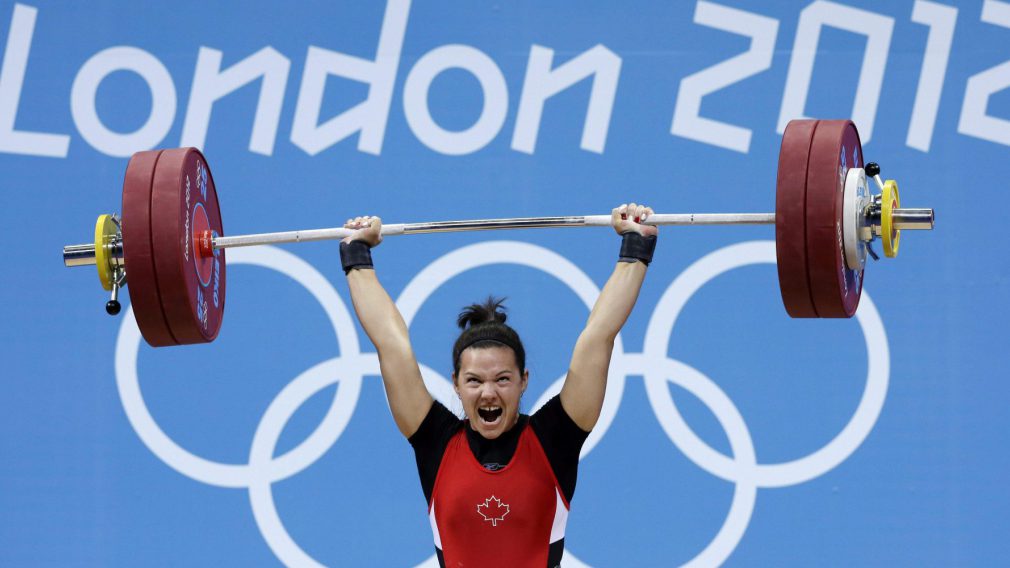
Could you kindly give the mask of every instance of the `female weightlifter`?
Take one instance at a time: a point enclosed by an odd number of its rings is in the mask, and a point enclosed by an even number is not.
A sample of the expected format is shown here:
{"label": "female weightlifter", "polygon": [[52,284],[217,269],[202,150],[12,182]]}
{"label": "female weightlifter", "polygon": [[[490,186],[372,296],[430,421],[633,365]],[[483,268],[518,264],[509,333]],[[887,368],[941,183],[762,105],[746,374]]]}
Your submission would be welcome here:
{"label": "female weightlifter", "polygon": [[423,382],[403,318],[375,275],[369,250],[382,242],[379,217],[357,217],[344,225],[355,232],[341,242],[341,257],[356,314],[377,350],[383,382],[395,423],[414,449],[440,566],[559,566],[564,547],[565,526],[575,487],[580,448],[600,416],[614,341],[635,303],[658,237],[656,227],[640,224],[654,212],[648,207],[632,204],[613,209],[612,226],[623,239],[618,263],[600,295],[577,342],[561,392],[530,416],[519,413],[520,400],[529,382],[524,349],[517,332],[507,325],[501,302],[493,299],[465,308],[457,320],[462,331],[453,348],[453,385],[466,415],[462,420],[430,396]]}

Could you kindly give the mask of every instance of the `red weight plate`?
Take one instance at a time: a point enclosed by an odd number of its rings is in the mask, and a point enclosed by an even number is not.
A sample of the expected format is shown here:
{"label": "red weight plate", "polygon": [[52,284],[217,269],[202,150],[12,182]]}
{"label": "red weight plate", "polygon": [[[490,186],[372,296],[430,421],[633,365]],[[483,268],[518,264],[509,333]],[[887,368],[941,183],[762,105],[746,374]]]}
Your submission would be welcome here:
{"label": "red weight plate", "polygon": [[123,251],[128,280],[128,287],[135,318],[142,335],[149,344],[155,347],[178,344],[170,330],[162,309],[151,245],[151,191],[155,169],[161,154],[161,150],[136,152],[128,163],[123,188],[122,216]]}
{"label": "red weight plate", "polygon": [[843,239],[843,210],[845,177],[850,167],[863,167],[863,157],[858,133],[854,124],[848,120],[825,120],[819,122],[813,137],[807,174],[807,256],[811,290],[816,312],[821,318],[845,318],[854,315],[860,298],[862,285],[862,270],[851,270],[846,266]]}
{"label": "red weight plate", "polygon": [[776,190],[776,242],[777,264],[781,294],[787,313],[793,318],[808,318],[817,317],[812,298],[808,276],[806,238],[806,225],[807,173],[811,143],[819,120],[794,120],[789,122],[783,134],[779,157]]}
{"label": "red weight plate", "polygon": [[172,334],[179,344],[207,343],[215,339],[222,323],[225,297],[225,255],[223,249],[206,256],[200,254],[198,239],[208,229],[219,235],[224,234],[215,186],[205,159],[196,148],[181,148],[163,151],[155,169],[152,188],[152,246],[163,312]]}

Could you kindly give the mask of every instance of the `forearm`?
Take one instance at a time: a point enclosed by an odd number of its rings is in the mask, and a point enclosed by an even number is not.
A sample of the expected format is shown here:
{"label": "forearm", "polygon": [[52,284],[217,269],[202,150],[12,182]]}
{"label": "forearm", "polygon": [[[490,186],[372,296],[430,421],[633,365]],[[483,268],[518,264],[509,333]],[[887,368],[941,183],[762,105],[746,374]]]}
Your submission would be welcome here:
{"label": "forearm", "polygon": [[636,302],[648,268],[643,262],[619,262],[604,287],[591,312],[582,335],[595,341],[607,342],[611,345],[627,320]]}
{"label": "forearm", "polygon": [[351,270],[347,275],[353,306],[360,322],[372,342],[380,352],[387,348],[409,348],[409,337],[405,323],[395,304],[378,280],[375,270],[367,269],[363,270]]}

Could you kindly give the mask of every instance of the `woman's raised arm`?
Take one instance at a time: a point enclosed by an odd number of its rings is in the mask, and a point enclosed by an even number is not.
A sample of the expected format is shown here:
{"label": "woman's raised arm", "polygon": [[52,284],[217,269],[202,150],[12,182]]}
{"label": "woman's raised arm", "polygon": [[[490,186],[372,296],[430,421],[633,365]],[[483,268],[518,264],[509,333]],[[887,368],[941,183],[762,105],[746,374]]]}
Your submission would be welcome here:
{"label": "woman's raised arm", "polygon": [[652,212],[650,208],[632,203],[615,208],[612,213],[612,226],[624,238],[619,261],[595,304],[575,346],[567,376],[560,394],[562,406],[575,423],[586,432],[595,426],[602,409],[609,367],[615,340],[635,305],[655,244],[658,231],[655,226],[641,224]]}
{"label": "woman's raised arm", "polygon": [[344,227],[357,230],[341,242],[341,259],[346,273],[354,308],[358,318],[378,353],[381,375],[391,411],[398,428],[405,437],[409,437],[418,429],[431,407],[433,400],[425,386],[410,341],[407,327],[395,304],[381,285],[372,266],[369,249],[381,243],[381,220],[377,217],[359,217],[347,221]]}

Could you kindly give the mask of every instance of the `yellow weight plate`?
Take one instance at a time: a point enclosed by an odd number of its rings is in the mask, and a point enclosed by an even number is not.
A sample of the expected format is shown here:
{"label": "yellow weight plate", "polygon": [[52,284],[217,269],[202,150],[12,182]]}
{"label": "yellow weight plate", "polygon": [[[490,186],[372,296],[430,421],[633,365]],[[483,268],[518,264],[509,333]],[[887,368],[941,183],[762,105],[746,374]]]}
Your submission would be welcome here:
{"label": "yellow weight plate", "polygon": [[896,257],[898,250],[900,238],[900,230],[895,228],[893,224],[893,210],[900,208],[900,199],[897,185],[895,180],[886,180],[881,198],[881,228],[883,245],[885,256],[892,258]]}
{"label": "yellow weight plate", "polygon": [[111,215],[103,214],[98,217],[95,228],[95,260],[99,278],[104,290],[111,291],[113,286],[113,273],[111,265],[108,244],[117,233],[117,227],[113,220]]}

